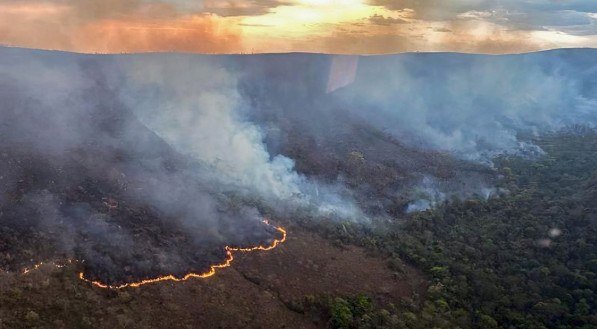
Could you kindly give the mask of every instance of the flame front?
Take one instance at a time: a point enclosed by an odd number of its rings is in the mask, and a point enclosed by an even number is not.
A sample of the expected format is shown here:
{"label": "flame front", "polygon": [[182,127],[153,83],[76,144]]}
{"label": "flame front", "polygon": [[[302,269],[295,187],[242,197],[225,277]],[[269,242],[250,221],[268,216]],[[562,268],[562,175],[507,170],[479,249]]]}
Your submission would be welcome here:
{"label": "flame front", "polygon": [[50,262],[48,263],[44,262],[40,262],[36,264],[30,268],[26,268],[21,271],[21,274],[26,275],[32,272],[37,270],[41,267],[46,264],[49,264],[57,268],[62,268],[66,266],[75,262],[77,262],[75,260],[71,259],[67,259],[62,262]]}
{"label": "flame front", "polygon": [[[219,264],[211,265],[209,271],[202,273],[195,273],[191,272],[180,278],[173,275],[167,275],[119,285],[109,285],[99,281],[94,281],[85,277],[83,272],[79,272],[79,278],[84,281],[89,283],[94,286],[106,289],[121,289],[129,287],[134,288],[139,287],[143,285],[167,281],[181,282],[193,278],[207,278],[215,275],[218,269],[229,267],[234,259],[233,252],[269,251],[275,248],[282,243],[286,241],[287,233],[285,229],[281,227],[271,225],[267,219],[262,221],[267,225],[274,227],[283,236],[279,239],[274,239],[270,245],[263,246],[263,245],[245,248],[225,246],[226,258],[223,262]],[[36,264],[30,268],[26,268],[21,271],[21,274],[26,275],[37,270],[44,265],[51,265],[58,268],[66,267],[66,264],[78,263],[78,260],[68,259],[62,262],[41,262]]]}
{"label": "flame front", "polygon": [[[207,278],[215,275],[218,269],[229,267],[234,259],[233,252],[237,251],[240,252],[265,251],[271,250],[275,248],[286,240],[287,233],[285,229],[281,227],[275,227],[275,229],[283,235],[280,239],[274,239],[270,245],[262,246],[262,245],[246,248],[242,248],[227,246],[225,247],[226,255],[226,260],[219,264],[211,265],[209,271],[202,273],[195,273],[191,272],[180,278],[173,275],[167,275],[149,279],[145,279],[137,282],[126,283],[121,285],[109,285],[99,281],[94,281],[86,278],[83,272],[79,272],[79,278],[97,287],[108,289],[121,289],[129,287],[136,288],[143,285],[167,281],[181,282],[193,278]],[[262,221],[267,225],[273,226],[266,220]]]}

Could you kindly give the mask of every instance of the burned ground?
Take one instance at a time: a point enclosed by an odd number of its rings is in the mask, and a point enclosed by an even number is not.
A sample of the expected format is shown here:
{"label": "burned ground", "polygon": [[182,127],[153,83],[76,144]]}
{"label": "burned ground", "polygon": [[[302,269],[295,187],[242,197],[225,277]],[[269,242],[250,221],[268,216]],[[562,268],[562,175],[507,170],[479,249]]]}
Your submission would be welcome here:
{"label": "burned ground", "polygon": [[[109,84],[98,61],[86,59],[75,62],[75,71],[83,73],[84,88],[68,92],[64,109],[51,107],[53,100],[33,98],[28,85],[4,79],[0,95],[3,100],[0,148],[2,176],[0,214],[0,267],[3,271],[1,325],[11,327],[31,326],[44,327],[223,327],[285,327],[308,328],[326,325],[327,320],[298,307],[306,296],[323,294],[338,295],[371,294],[380,306],[424,291],[425,282],[413,268],[395,274],[381,258],[372,257],[357,247],[339,247],[295,225],[292,219],[281,221],[290,230],[287,242],[277,249],[264,253],[237,254],[232,268],[220,270],[215,277],[176,284],[164,283],[119,291],[103,290],[80,280],[76,273],[83,272],[86,278],[116,285],[169,274],[181,277],[190,272],[202,273],[225,258],[225,246],[269,245],[280,233],[261,222],[264,213],[279,219],[280,213],[261,202],[219,190],[197,174],[210,169],[173,148],[136,118]],[[313,143],[309,135],[298,135],[303,122],[274,122],[295,137],[292,142],[281,145],[279,151],[296,159],[299,173],[331,182],[344,175],[362,201],[395,191],[400,173],[409,169],[389,160],[394,152],[408,150],[397,142],[367,126],[358,126],[352,119],[338,124],[329,137],[342,140],[338,145]],[[23,276],[22,270],[40,262],[64,264],[66,260],[76,260],[61,269],[48,264]],[[434,162],[422,153],[417,161]],[[365,146],[372,143],[380,147],[379,152]],[[369,211],[386,215],[388,208]],[[410,150],[413,159],[420,153]],[[362,150],[367,159],[357,157]],[[206,218],[193,218],[197,214]]]}
{"label": "burned ground", "polygon": [[232,267],[220,270],[216,276],[205,279],[194,279],[180,283],[162,283],[117,291],[95,288],[77,279],[73,266],[60,269],[48,266],[24,276],[11,273],[0,273],[0,302],[0,327],[13,328],[29,327],[46,328],[321,328],[327,326],[327,319],[296,308],[307,296],[323,294],[347,296],[359,293],[366,293],[375,297],[375,304],[383,305],[403,299],[407,300],[425,291],[426,283],[421,274],[407,266],[402,274],[391,271],[382,258],[374,257],[357,247],[342,247],[295,226],[290,226],[286,243],[271,251],[238,254]]}
{"label": "burned ground", "polygon": [[[80,261],[86,277],[109,284],[118,284],[170,274],[180,277],[189,272],[202,273],[226,257],[224,247],[269,244],[276,236],[275,230],[262,224],[264,214],[280,215],[280,211],[260,200],[259,194],[248,202],[247,194],[230,192],[213,183],[211,168],[180,152],[143,123],[124,101],[122,91],[123,68],[130,64],[130,58],[120,60],[98,57],[69,55],[70,61],[57,54],[39,56],[32,54],[31,62],[42,67],[39,78],[19,76],[17,70],[0,79],[2,99],[0,137],[2,182],[0,267],[14,272],[38,262],[59,257]],[[318,86],[299,79],[321,79],[321,74],[307,74],[322,64],[317,60],[306,63],[306,75],[284,80],[286,73],[277,61],[238,82],[243,98],[252,100],[254,111],[246,116],[265,128],[264,139],[270,154],[282,154],[296,160],[297,173],[348,189],[361,208],[370,216],[400,215],[411,199],[397,196],[426,174],[457,185],[463,184],[463,163],[446,154],[409,148],[372,126],[362,123],[354,116],[326,110],[320,120],[315,119],[324,99],[305,103],[306,108],[299,114],[297,104],[317,90],[303,90],[297,86]],[[21,58],[5,54],[0,64],[7,68],[24,64]],[[491,172],[474,165],[467,165],[479,177],[489,177]],[[288,105],[277,103],[286,92],[290,98]],[[285,82],[275,85],[259,85],[256,81]]]}
{"label": "burned ground", "polygon": [[[257,211],[235,202],[228,196],[208,188],[193,175],[199,165],[176,151],[136,119],[118,99],[98,70],[97,63],[82,60],[78,65],[85,76],[92,76],[84,89],[73,90],[61,109],[36,99],[27,86],[2,77],[0,93],[3,103],[0,113],[3,119],[0,128],[0,181],[0,269],[15,271],[49,259],[73,259],[81,262],[86,277],[109,284],[119,284],[169,274],[181,277],[190,272],[202,273],[209,270],[210,266],[225,259],[225,246],[249,246],[268,243],[276,237],[275,230],[264,225]],[[158,195],[158,189],[167,193]]]}
{"label": "burned ground", "polygon": [[[232,221],[234,217],[218,222],[219,239],[201,238],[197,238],[201,231],[214,228],[197,226],[193,227],[196,231],[189,231],[189,226],[130,196],[125,190],[135,188],[134,181],[116,166],[106,167],[96,167],[108,155],[98,158],[95,151],[92,159],[80,159],[87,154],[70,154],[60,159],[58,164],[50,159],[41,159],[30,154],[22,154],[3,148],[1,153],[3,157],[2,172],[7,181],[10,177],[14,182],[3,185],[6,189],[0,211],[2,219],[0,254],[2,258],[0,265],[5,270],[18,271],[37,262],[55,258],[76,259],[83,262],[86,277],[112,284],[121,283],[168,274],[180,276],[190,272],[204,273],[211,264],[220,262],[225,256],[224,245],[245,246],[267,242],[277,234],[258,221],[238,222]],[[228,208],[219,211],[233,213],[239,210]],[[86,161],[94,166],[89,170]]]}

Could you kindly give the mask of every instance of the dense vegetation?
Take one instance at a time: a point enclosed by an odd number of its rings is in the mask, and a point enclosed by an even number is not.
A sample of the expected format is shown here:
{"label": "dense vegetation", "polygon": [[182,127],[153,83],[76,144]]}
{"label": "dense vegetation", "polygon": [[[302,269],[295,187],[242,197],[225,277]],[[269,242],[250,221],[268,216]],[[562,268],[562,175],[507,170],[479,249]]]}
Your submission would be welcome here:
{"label": "dense vegetation", "polygon": [[422,268],[432,281],[424,297],[376,308],[369,306],[364,311],[359,300],[321,297],[308,305],[318,305],[322,314],[328,314],[330,326],[338,328],[597,328],[597,133],[572,131],[542,138],[536,141],[546,152],[545,156],[535,160],[506,156],[494,160],[501,175],[501,196],[488,199],[452,200],[433,210],[416,214],[409,218],[375,228],[344,224],[318,223],[316,229],[343,243],[357,243],[391,257],[390,265],[400,272],[400,258]]}

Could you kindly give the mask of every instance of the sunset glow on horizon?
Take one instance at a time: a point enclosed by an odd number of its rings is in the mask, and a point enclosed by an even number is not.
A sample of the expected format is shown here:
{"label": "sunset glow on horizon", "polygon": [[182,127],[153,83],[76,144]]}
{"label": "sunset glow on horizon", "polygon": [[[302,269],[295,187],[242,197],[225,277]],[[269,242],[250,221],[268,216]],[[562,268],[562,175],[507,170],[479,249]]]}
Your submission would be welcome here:
{"label": "sunset glow on horizon", "polygon": [[513,53],[564,47],[597,47],[597,3],[590,0],[562,1],[522,1],[460,0],[447,2],[432,0],[227,0],[184,1],[180,0],[26,0],[20,1],[0,0],[0,45],[61,50],[90,53],[173,52],[210,53],[251,53],[296,51],[353,54],[374,54],[413,51],[451,51],[481,53]]}

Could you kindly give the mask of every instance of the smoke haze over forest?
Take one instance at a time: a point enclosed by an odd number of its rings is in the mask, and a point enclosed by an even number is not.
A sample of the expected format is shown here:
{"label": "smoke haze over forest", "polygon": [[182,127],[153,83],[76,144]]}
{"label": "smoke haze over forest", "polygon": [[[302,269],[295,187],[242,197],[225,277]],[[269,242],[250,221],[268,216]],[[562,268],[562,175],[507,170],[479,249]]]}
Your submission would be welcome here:
{"label": "smoke haze over forest", "polygon": [[[125,55],[89,55],[0,48],[0,91],[3,100],[1,133],[3,152],[21,159],[15,164],[5,163],[2,192],[19,200],[20,208],[5,209],[5,219],[18,231],[20,211],[28,210],[33,224],[57,235],[55,243],[60,251],[90,260],[90,268],[118,273],[118,264],[154,251],[151,260],[136,261],[135,273],[140,276],[174,267],[184,274],[190,259],[204,258],[181,251],[186,243],[218,253],[223,244],[240,244],[271,239],[271,233],[259,221],[268,214],[366,222],[389,215],[424,210],[450,197],[479,196],[485,198],[502,193],[493,187],[492,159],[499,154],[541,155],[543,150],[531,140],[542,134],[577,125],[592,127],[596,124],[597,84],[596,50],[570,49],[520,55],[490,56],[445,53],[350,57],[304,54],[237,56],[216,56],[165,54]],[[131,214],[103,211],[114,203],[129,204],[132,212],[150,212],[150,218],[168,234],[184,234],[184,240],[164,248],[150,242],[154,235],[139,232],[124,219]],[[44,175],[23,183],[23,174],[45,166]],[[105,243],[131,252],[112,255],[100,247]],[[106,276],[122,282],[124,275]]]}

